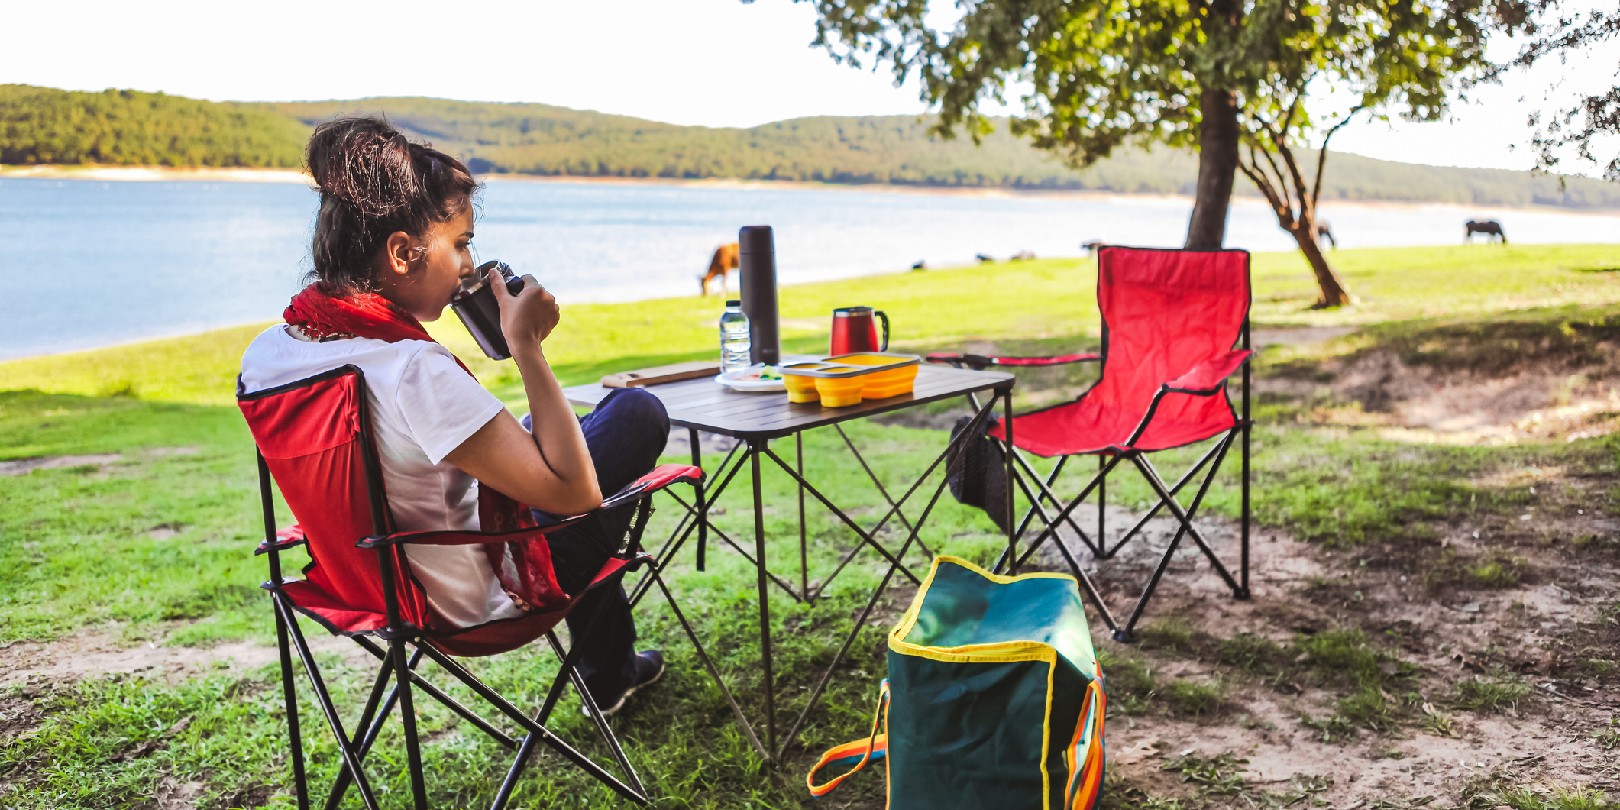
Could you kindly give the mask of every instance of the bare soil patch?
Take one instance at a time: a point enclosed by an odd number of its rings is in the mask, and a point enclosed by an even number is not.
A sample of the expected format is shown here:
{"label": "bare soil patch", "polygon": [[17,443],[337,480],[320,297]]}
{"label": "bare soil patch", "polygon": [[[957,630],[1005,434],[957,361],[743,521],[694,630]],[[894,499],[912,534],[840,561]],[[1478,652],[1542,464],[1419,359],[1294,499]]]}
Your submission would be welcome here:
{"label": "bare soil patch", "polygon": [[[131,456],[119,453],[46,456],[0,461],[0,477],[27,475],[37,470],[88,467],[96,468],[99,473],[110,466],[124,461]],[[193,455],[200,451],[192,446],[145,449],[133,457],[147,459],[174,456]]]}
{"label": "bare soil patch", "polygon": [[[1269,526],[1252,534],[1252,600],[1237,601],[1195,545],[1183,541],[1145,614],[1141,644],[1119,644],[1094,625],[1100,649],[1114,661],[1110,674],[1110,807],[1495,808],[1502,790],[1521,788],[1545,794],[1582,788],[1620,798],[1620,522],[1608,496],[1620,483],[1620,470],[1552,466],[1495,467],[1465,482],[1478,489],[1528,492],[1524,506],[1460,517],[1410,536],[1375,537],[1363,547],[1334,549],[1299,541]],[[1366,428],[1412,444],[1536,445],[1604,435],[1620,430],[1620,347],[1611,339],[1579,351],[1521,340],[1517,354],[1439,336],[1418,345],[1378,345],[1322,362],[1267,368],[1261,355],[1257,395],[1309,405],[1312,423]],[[1157,518],[1110,559],[1096,560],[1070,531],[1062,541],[1123,620],[1174,533],[1175,523]],[[1369,694],[1309,660],[1313,639],[1358,638],[1381,672]],[[1080,393],[1071,380],[1043,370],[1019,373],[1018,407],[1021,411]],[[1217,555],[1235,573],[1238,557],[1237,524],[1205,517],[1200,520]],[[1335,340],[1349,329],[1257,331],[1257,345]],[[1134,521],[1134,514],[1110,506],[1106,521],[1114,539]],[[907,418],[908,426],[948,428],[960,413]],[[1068,565],[1050,542],[1036,567],[1064,571]],[[1097,524],[1095,508],[1081,508],[1075,521],[1089,533]]]}
{"label": "bare soil patch", "polygon": [[[175,683],[227,666],[236,671],[252,670],[279,660],[276,647],[252,642],[228,642],[207,647],[169,646],[154,641],[132,646],[107,631],[86,630],[46,643],[23,641],[0,647],[0,692],[19,691],[27,693],[81,680],[128,676],[157,679]],[[320,632],[307,637],[312,648],[319,652],[336,653],[360,662],[371,658],[346,640]]]}

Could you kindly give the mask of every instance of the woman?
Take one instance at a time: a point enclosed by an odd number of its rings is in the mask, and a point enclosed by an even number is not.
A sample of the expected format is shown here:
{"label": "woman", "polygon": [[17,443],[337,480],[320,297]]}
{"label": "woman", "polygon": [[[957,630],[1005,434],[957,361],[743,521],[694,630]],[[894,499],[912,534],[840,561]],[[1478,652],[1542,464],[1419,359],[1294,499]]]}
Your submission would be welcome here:
{"label": "woman", "polygon": [[[480,186],[459,160],[406,138],[379,118],[344,118],[319,125],[308,142],[307,163],[322,198],[313,238],[311,281],[284,312],[286,323],[270,327],[243,354],[242,387],[250,391],[286,384],[345,364],[357,365],[365,375],[374,434],[396,530],[478,530],[478,483],[547,514],[575,515],[597,508],[605,491],[614,492],[653,468],[668,436],[668,418],[658,400],[640,389],[617,391],[583,419],[576,419],[544,354],[543,344],[560,320],[557,301],[530,276],[515,296],[492,274],[502,328],[527,394],[532,430],[520,422],[420,325],[438,319],[461,284],[473,275],[474,199]],[[611,715],[628,696],[662,675],[663,657],[655,650],[634,652],[635,630],[623,590],[603,588],[582,599],[568,619],[574,644],[582,645],[580,669],[596,703]],[[440,619],[460,627],[517,616],[522,609],[501,586],[483,549],[473,546],[412,547],[408,562]],[[582,589],[613,547],[619,546],[631,516],[627,507],[547,536],[558,583],[570,594]],[[588,635],[583,628],[599,609],[603,613]]]}

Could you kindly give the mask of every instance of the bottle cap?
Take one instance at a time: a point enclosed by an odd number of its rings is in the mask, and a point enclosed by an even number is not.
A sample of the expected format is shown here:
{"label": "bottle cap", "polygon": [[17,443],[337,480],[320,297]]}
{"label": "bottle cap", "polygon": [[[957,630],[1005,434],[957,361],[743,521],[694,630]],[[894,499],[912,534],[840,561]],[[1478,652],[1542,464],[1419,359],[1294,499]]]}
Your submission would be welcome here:
{"label": "bottle cap", "polygon": [[728,308],[733,307],[741,307],[741,299],[730,299],[726,301],[726,305]]}

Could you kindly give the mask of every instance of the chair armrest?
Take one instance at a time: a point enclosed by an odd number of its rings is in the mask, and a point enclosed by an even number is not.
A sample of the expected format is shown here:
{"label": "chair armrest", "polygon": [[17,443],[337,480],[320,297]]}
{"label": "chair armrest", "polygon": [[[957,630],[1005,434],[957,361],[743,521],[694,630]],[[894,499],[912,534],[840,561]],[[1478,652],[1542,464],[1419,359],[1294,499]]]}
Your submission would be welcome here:
{"label": "chair armrest", "polygon": [[1224,355],[1203,362],[1174,379],[1163,384],[1164,391],[1204,396],[1212,395],[1219,391],[1225,380],[1245,364],[1255,353],[1250,350],[1235,350]]}
{"label": "chair armrest", "polygon": [[620,490],[604,499],[599,509],[609,509],[618,507],[665,488],[675,483],[691,483],[695,485],[703,480],[704,474],[700,468],[691,465],[665,464],[658,467]]}
{"label": "chair armrest", "polygon": [[924,359],[930,362],[948,364],[958,368],[965,368],[980,370],[993,366],[1032,367],[1060,365],[1081,362],[1091,362],[1101,360],[1101,355],[1097,353],[1079,353],[1051,356],[991,356],[975,354],[960,354],[941,352],[934,352],[926,355]]}
{"label": "chair armrest", "polygon": [[255,557],[272,551],[280,551],[302,545],[307,542],[307,537],[300,526],[294,524],[277,532],[274,541],[262,541],[255,550]]}
{"label": "chair armrest", "polygon": [[458,530],[447,530],[395,533],[390,535],[365,537],[355,544],[361,548],[379,548],[399,544],[445,546],[501,544],[513,541],[521,536],[541,536],[576,523],[602,510],[623,507],[676,483],[685,482],[695,484],[703,479],[702,469],[689,465],[667,464],[662,465],[606,498],[597,509],[543,526],[499,533],[489,533]]}

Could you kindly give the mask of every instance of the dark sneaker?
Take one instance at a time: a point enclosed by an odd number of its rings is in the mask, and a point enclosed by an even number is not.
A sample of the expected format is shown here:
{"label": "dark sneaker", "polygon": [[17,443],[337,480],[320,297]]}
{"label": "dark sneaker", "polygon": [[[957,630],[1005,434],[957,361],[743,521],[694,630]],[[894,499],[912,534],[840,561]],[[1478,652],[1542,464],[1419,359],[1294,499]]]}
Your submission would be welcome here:
{"label": "dark sneaker", "polygon": [[613,697],[604,696],[597,700],[599,709],[604,717],[612,716],[622,709],[630,697],[642,689],[658,681],[664,673],[665,663],[661,652],[657,650],[645,650],[636,654],[632,663],[633,673],[630,685],[621,693]]}

